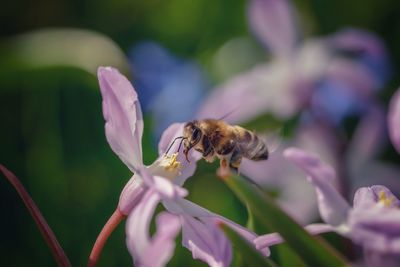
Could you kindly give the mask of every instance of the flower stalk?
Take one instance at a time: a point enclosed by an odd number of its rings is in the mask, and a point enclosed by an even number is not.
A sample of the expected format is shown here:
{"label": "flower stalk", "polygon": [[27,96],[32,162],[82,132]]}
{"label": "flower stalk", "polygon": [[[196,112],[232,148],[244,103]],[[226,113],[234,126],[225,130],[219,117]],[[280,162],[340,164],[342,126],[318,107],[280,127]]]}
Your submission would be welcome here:
{"label": "flower stalk", "polygon": [[30,213],[41,233],[43,237],[50,249],[59,267],[71,267],[70,262],[63,249],[59,243],[54,233],[50,227],[37,206],[18,178],[10,171],[1,164],[0,165],[0,170],[15,189],[21,198],[24,204]]}
{"label": "flower stalk", "polygon": [[87,267],[95,267],[98,260],[100,256],[106,242],[111,234],[116,228],[119,224],[120,222],[126,218],[126,215],[125,215],[117,208],[111,216],[103,227],[100,233],[97,238],[90,254],[88,262]]}

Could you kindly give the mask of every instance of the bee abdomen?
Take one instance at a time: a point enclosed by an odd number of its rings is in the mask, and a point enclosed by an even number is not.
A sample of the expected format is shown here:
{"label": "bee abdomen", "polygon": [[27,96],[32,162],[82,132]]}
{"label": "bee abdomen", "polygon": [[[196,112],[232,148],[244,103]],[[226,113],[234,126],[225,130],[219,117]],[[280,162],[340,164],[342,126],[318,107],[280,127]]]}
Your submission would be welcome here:
{"label": "bee abdomen", "polygon": [[264,141],[260,139],[257,135],[246,130],[243,136],[241,148],[243,156],[249,159],[257,161],[260,160],[264,160],[268,159],[269,155],[268,147],[267,146]]}
{"label": "bee abdomen", "polygon": [[249,159],[256,160],[264,160],[268,159],[269,155],[269,152],[267,147],[264,142],[260,140],[260,144],[254,152],[256,152],[255,153],[252,158]]}

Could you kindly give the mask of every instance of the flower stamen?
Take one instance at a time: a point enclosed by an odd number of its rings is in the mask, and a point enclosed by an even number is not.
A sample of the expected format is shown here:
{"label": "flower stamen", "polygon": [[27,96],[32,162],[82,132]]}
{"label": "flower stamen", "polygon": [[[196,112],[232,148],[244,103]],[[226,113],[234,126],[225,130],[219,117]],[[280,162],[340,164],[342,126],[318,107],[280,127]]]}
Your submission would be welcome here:
{"label": "flower stamen", "polygon": [[178,153],[174,153],[171,155],[164,155],[163,159],[161,163],[161,167],[162,165],[166,171],[170,171],[179,170],[182,168],[181,161],[180,163],[177,159]]}
{"label": "flower stamen", "polygon": [[378,203],[382,203],[385,207],[391,207],[395,199],[392,197],[394,196],[388,197],[385,191],[380,191],[379,196]]}

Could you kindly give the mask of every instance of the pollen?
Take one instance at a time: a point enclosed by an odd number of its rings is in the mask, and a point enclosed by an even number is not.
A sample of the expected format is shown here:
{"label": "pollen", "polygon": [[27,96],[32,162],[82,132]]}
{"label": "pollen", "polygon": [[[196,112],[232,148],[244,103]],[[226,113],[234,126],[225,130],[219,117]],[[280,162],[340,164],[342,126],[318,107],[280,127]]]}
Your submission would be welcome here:
{"label": "pollen", "polygon": [[385,207],[391,207],[395,199],[394,199],[392,195],[392,197],[388,197],[385,191],[380,191],[379,196],[378,203],[382,203]]}
{"label": "pollen", "polygon": [[171,155],[164,155],[162,162],[162,165],[166,171],[169,171],[180,170],[182,166],[181,165],[181,161],[180,163],[177,159],[178,153],[175,153]]}

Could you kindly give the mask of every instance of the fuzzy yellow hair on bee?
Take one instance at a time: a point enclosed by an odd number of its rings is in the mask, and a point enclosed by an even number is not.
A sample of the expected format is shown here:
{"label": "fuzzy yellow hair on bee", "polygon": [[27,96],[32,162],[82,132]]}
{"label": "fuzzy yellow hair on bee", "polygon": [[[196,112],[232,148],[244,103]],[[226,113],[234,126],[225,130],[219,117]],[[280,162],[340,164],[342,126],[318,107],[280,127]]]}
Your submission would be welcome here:
{"label": "fuzzy yellow hair on bee", "polygon": [[221,120],[211,119],[206,119],[202,120],[195,120],[185,124],[183,135],[184,153],[187,157],[189,150],[194,149],[201,153],[203,157],[206,161],[211,162],[218,158],[220,159],[221,170],[228,174],[231,169],[237,172],[243,157],[255,161],[264,160],[268,159],[269,151],[264,141],[256,134],[242,127],[235,125],[231,125]]}

